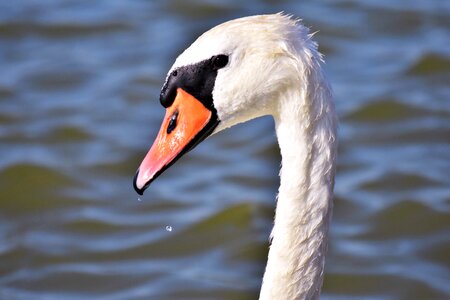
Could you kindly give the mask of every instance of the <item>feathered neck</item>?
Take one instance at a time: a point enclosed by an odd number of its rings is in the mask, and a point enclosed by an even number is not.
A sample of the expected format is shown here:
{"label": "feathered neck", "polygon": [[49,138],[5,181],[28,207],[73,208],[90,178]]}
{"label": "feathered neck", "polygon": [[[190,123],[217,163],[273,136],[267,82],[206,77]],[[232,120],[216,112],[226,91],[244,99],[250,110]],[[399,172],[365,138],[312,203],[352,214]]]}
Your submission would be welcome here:
{"label": "feathered neck", "polygon": [[277,110],[274,114],[276,129],[282,160],[282,167],[280,173],[280,184],[271,245],[260,295],[261,300],[276,299],[315,299],[319,297],[323,276],[329,224],[331,219],[333,187],[334,183],[336,148],[336,120],[330,90],[321,70],[319,53],[315,52],[306,62],[301,60],[301,64],[297,67],[299,75],[280,95]]}

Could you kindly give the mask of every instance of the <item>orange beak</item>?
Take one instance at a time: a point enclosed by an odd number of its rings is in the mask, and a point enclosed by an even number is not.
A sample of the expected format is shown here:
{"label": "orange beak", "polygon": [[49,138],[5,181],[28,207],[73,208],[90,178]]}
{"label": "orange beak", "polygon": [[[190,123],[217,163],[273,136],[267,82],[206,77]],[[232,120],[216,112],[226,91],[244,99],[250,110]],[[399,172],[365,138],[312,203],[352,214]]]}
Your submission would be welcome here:
{"label": "orange beak", "polygon": [[134,187],[137,192],[142,195],[144,191],[153,180],[185,153],[192,149],[197,144],[209,135],[217,125],[216,118],[212,111],[208,109],[198,100],[193,96],[182,89],[178,87],[176,96],[172,105],[166,109],[166,113],[158,134],[152,146],[142,162],[134,178]]}

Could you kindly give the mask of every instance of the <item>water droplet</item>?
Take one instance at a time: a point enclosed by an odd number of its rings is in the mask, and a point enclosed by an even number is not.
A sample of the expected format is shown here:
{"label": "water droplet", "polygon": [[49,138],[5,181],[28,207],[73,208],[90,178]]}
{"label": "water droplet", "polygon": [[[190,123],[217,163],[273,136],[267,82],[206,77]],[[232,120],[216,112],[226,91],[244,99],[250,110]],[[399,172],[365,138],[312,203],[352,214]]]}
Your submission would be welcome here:
{"label": "water droplet", "polygon": [[173,227],[168,225],[165,227],[166,231],[171,232],[173,228],[171,228]]}

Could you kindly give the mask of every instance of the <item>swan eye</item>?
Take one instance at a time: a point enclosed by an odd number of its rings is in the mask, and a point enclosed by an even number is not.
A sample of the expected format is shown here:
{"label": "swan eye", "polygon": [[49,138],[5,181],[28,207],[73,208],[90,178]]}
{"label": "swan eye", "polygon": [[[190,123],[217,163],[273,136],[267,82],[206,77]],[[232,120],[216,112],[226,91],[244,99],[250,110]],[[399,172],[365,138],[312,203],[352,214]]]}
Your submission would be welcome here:
{"label": "swan eye", "polygon": [[167,134],[169,134],[176,128],[177,124],[178,111],[177,109],[171,117],[167,128]]}
{"label": "swan eye", "polygon": [[175,69],[172,73],[172,76],[176,77],[178,75],[178,71],[176,70]]}
{"label": "swan eye", "polygon": [[224,67],[228,64],[228,60],[229,60],[227,55],[218,55],[214,57],[213,58],[213,65],[215,69],[219,69]]}

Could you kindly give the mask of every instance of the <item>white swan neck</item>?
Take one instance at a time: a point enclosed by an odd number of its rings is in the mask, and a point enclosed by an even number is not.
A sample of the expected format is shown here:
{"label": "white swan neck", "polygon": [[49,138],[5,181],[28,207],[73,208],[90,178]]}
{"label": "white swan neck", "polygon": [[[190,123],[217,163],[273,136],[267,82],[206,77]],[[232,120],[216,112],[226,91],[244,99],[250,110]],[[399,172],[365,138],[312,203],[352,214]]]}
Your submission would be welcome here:
{"label": "white swan neck", "polygon": [[274,115],[278,140],[282,158],[282,166],[280,174],[280,184],[274,226],[272,233],[273,238],[269,253],[268,260],[260,295],[261,300],[269,300],[318,299],[322,283],[329,224],[331,218],[332,202],[332,193],[334,182],[334,163],[336,152],[336,122],[330,92],[325,82],[319,95],[310,100],[306,91],[312,87],[306,87],[302,90],[295,90],[286,92],[285,99],[281,99],[278,115]]}

